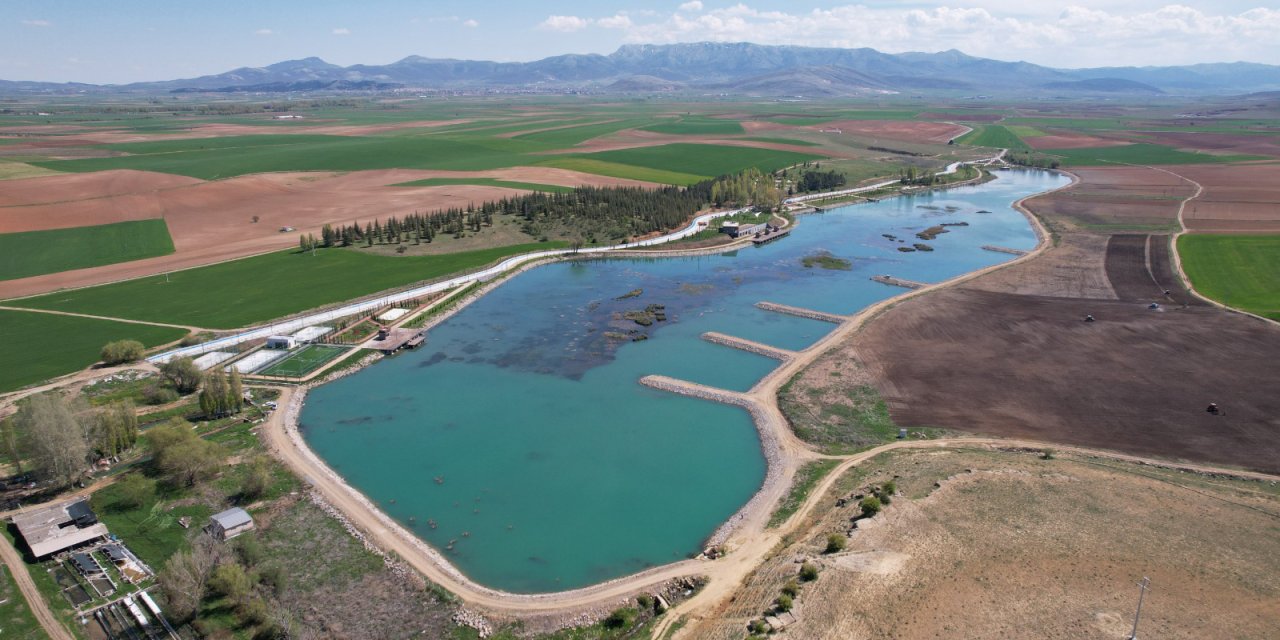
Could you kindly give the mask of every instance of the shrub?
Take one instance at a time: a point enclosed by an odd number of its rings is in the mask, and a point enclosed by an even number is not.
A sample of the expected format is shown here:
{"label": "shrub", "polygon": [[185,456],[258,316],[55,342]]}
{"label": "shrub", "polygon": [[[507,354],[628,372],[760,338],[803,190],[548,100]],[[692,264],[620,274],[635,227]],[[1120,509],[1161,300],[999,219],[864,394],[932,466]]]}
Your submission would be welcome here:
{"label": "shrub", "polygon": [[875,496],[868,496],[861,501],[860,506],[861,512],[864,517],[871,517],[877,514],[882,508],[882,503],[880,499]]}
{"label": "shrub", "polygon": [[118,340],[105,344],[101,351],[101,358],[106,365],[115,365],[137,361],[143,357],[146,348],[141,342],[134,340]]}
{"label": "shrub", "polygon": [[637,599],[637,603],[642,610],[652,609],[654,605],[654,598],[647,594],[641,594]]}
{"label": "shrub", "polygon": [[882,487],[882,492],[886,495],[894,495],[897,490],[896,483],[891,480],[885,483]]}
{"label": "shrub", "polygon": [[149,385],[144,389],[142,393],[144,401],[150,405],[160,405],[169,403],[177,400],[180,396],[174,389],[157,385]]}
{"label": "shrub", "polygon": [[794,604],[792,596],[790,596],[784,593],[777,598],[775,602],[777,611],[782,612],[790,611]]}
{"label": "shrub", "polygon": [[763,635],[768,634],[769,628],[766,622],[761,619],[755,619],[749,625],[749,632],[755,635]]}
{"label": "shrub", "polygon": [[215,567],[208,582],[209,588],[214,592],[236,602],[241,602],[250,595],[252,587],[252,582],[242,566],[236,562],[226,562]]}
{"label": "shrub", "polygon": [[611,613],[603,622],[604,627],[611,629],[621,629],[630,627],[634,621],[636,611],[629,608],[621,608]]}
{"label": "shrub", "polygon": [[831,533],[827,538],[827,543],[824,552],[829,554],[838,552],[843,550],[847,543],[847,539],[843,534],[837,533]]}
{"label": "shrub", "polygon": [[121,478],[116,485],[119,497],[115,502],[115,506],[123,510],[136,509],[146,503],[154,494],[155,490],[154,483],[138,473],[129,473]]}
{"label": "shrub", "polygon": [[798,595],[800,590],[798,582],[794,579],[790,579],[782,588],[782,593],[793,598]]}
{"label": "shrub", "polygon": [[809,582],[815,580],[818,576],[818,568],[811,563],[805,562],[801,567],[799,574],[800,581]]}
{"label": "shrub", "polygon": [[1042,452],[1041,459],[1046,460],[1050,460],[1054,459],[1054,450],[1046,448]]}

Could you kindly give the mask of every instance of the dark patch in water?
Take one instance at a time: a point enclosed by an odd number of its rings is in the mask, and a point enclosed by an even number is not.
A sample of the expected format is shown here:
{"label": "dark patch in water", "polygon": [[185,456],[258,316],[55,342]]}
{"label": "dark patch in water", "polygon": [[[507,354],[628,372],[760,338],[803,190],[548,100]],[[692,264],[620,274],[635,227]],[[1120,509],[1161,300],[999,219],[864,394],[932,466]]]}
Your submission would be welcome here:
{"label": "dark patch in water", "polygon": [[548,459],[549,457],[548,453],[537,451],[530,451],[525,456],[526,460],[533,461],[540,461]]}
{"label": "dark patch in water", "polygon": [[435,353],[428,359],[417,364],[418,367],[428,367],[444,361],[448,359],[448,356],[443,352],[439,351]]}
{"label": "dark patch in water", "polygon": [[547,565],[548,561],[540,557],[536,556],[531,556],[527,558],[529,562],[539,565]]}
{"label": "dark patch in water", "polygon": [[470,355],[472,355],[479,353],[483,351],[484,347],[478,343],[470,343],[461,348],[461,352]]}
{"label": "dark patch in water", "polygon": [[352,425],[368,423],[373,421],[373,416],[361,416],[359,417],[337,420],[336,423],[343,425]]}

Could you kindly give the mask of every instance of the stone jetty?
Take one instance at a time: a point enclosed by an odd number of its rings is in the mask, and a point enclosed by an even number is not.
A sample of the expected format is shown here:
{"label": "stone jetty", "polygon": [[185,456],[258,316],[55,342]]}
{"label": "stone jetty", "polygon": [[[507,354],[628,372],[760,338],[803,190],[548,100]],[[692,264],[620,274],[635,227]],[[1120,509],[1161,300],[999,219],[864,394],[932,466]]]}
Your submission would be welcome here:
{"label": "stone jetty", "polygon": [[783,361],[789,360],[795,356],[795,352],[749,340],[716,332],[706,332],[701,335],[702,340],[738,349]]}
{"label": "stone jetty", "polygon": [[869,278],[874,281],[893,286],[903,287],[909,289],[919,289],[928,286],[928,284],[910,280],[903,279],[888,275],[877,275]]}
{"label": "stone jetty", "polygon": [[849,318],[846,316],[786,305],[772,302],[763,301],[756,303],[755,306],[761,309],[816,320],[838,324],[842,323]]}
{"label": "stone jetty", "polygon": [[987,251],[1005,253],[1015,255],[1025,255],[1029,252],[1023,250],[992,245],[984,245],[980,248]]}

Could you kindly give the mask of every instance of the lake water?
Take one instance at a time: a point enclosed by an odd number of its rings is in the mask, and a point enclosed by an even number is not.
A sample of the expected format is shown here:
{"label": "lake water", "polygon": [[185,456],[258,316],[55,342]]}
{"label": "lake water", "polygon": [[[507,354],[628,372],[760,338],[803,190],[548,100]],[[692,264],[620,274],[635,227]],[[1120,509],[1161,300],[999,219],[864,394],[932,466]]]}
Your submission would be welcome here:
{"label": "lake water", "polygon": [[[835,325],[758,310],[755,302],[770,301],[847,315],[904,290],[868,280],[878,273],[931,283],[1014,258],[979,248],[986,244],[1029,250],[1037,243],[1033,230],[1011,204],[1024,196],[1062,186],[1068,179],[1048,172],[1007,171],[985,184],[852,206],[804,217],[788,238],[728,254],[682,258],[606,259],[549,264],[518,275],[431,331],[426,345],[310,391],[301,417],[302,433],[312,449],[351,484],[482,585],[519,593],[558,591],[589,585],[695,555],[703,541],[756,492],[765,476],[765,464],[750,416],[741,409],[653,390],[637,384],[642,375],[662,374],[729,389],[746,390],[777,365],[773,360],[700,340],[702,332],[717,331],[788,349],[805,348]],[[885,233],[916,243],[915,232],[943,223],[967,222],[928,242],[935,251],[903,253]],[[644,327],[620,316],[651,304],[664,304],[668,320]],[[851,270],[805,268],[800,260],[821,251],[851,261]],[[617,336],[640,334],[649,338],[635,343]],[[616,299],[637,288],[644,292],[636,298]]]}

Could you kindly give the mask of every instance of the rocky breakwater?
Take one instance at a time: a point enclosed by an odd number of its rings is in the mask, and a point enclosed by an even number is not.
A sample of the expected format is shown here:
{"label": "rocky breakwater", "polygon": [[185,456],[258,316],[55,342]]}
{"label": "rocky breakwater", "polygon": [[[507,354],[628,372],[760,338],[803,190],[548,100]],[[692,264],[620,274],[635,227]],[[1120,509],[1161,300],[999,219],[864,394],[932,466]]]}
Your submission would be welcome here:
{"label": "rocky breakwater", "polygon": [[770,302],[764,301],[756,303],[755,307],[765,310],[816,320],[838,324],[842,323],[849,318],[846,316]]}
{"label": "rocky breakwater", "polygon": [[753,353],[782,361],[789,360],[795,356],[795,352],[782,349],[761,343],[716,332],[705,332],[700,336],[703,340]]}

